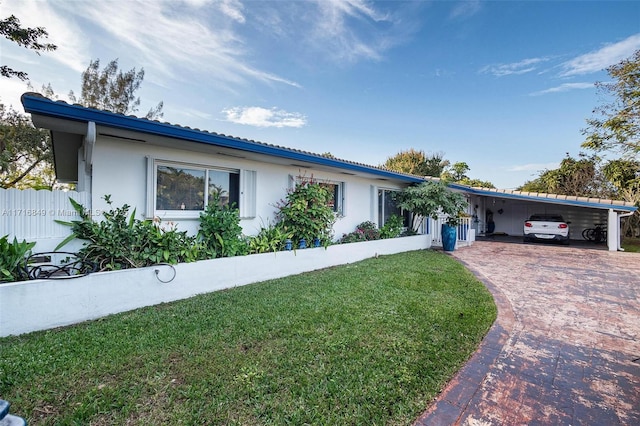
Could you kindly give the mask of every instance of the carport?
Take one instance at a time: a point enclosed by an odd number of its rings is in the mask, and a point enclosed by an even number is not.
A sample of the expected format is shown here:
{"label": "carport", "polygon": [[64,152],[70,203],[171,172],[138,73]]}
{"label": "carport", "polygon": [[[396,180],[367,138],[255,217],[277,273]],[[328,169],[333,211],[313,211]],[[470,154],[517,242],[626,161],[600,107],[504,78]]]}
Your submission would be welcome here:
{"label": "carport", "polygon": [[519,191],[471,187],[458,184],[448,184],[451,189],[464,193],[467,197],[472,218],[472,226],[478,236],[486,235],[490,233],[497,234],[519,236],[523,235],[523,223],[533,214],[561,214],[566,221],[570,222],[571,240],[582,240],[583,229],[592,228],[597,224],[604,224],[607,234],[607,244],[609,251],[620,251],[620,219],[634,213],[638,209],[629,202],[622,201],[552,194],[523,192]]}

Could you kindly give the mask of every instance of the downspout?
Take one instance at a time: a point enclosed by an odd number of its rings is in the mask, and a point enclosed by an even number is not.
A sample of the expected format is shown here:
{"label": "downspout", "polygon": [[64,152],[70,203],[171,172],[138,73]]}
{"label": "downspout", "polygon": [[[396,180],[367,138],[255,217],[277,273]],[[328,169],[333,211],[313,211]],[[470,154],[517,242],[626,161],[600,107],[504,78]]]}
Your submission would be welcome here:
{"label": "downspout", "polygon": [[[618,233],[620,233],[621,225],[621,218],[626,217],[628,217],[634,214],[636,212],[630,212],[626,213],[622,213],[617,215],[617,225]],[[621,234],[618,239],[618,244],[617,242],[618,247],[617,251],[624,251],[624,248],[621,247],[621,236],[622,238]]]}
{"label": "downspout", "polygon": [[85,171],[87,174],[91,174],[91,168],[93,160],[93,150],[96,140],[96,126],[95,122],[91,121],[87,123],[87,131],[83,141],[84,143],[84,151]]}

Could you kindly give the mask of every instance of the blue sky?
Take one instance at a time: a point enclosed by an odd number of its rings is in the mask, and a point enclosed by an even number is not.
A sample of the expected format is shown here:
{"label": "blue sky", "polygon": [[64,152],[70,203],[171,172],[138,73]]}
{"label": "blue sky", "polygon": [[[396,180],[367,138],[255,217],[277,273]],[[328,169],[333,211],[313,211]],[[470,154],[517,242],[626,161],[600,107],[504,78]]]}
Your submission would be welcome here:
{"label": "blue sky", "polygon": [[[537,176],[541,170],[555,167],[566,154],[578,155],[583,137],[581,133],[594,108],[604,101],[595,91],[594,82],[608,80],[604,69],[640,49],[640,2],[632,1],[300,1],[184,0],[139,2],[120,0],[86,1],[0,0],[0,18],[15,14],[24,26],[44,26],[59,50],[37,54],[1,39],[0,62],[28,73],[35,90],[50,82],[59,99],[66,100],[69,90],[80,93],[80,76],[93,58],[104,64],[118,57],[121,70],[144,68],[145,78],[139,93],[142,102],[138,115],[142,116],[160,101],[164,102],[163,121],[317,153],[331,152],[336,157],[377,166],[400,151],[411,148],[442,154],[451,162],[467,161],[471,177],[493,182],[499,188],[514,188]],[[19,95],[29,89],[16,78],[0,80],[0,101],[20,109]]]}

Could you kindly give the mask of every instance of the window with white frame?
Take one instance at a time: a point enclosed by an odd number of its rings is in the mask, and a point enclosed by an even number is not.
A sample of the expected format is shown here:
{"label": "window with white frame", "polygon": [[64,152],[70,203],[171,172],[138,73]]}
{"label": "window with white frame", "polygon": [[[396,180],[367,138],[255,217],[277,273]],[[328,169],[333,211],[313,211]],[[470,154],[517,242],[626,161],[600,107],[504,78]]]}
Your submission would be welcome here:
{"label": "window with white frame", "polygon": [[[172,217],[198,217],[200,212],[204,211],[207,205],[217,200],[221,206],[228,205],[239,208],[241,217],[255,217],[255,171],[208,167],[191,164],[182,164],[150,159],[149,187],[153,192],[149,194],[148,213],[154,216],[158,215]],[[241,175],[244,181],[241,189]]]}
{"label": "window with white frame", "polygon": [[318,184],[329,192],[329,198],[328,205],[332,208],[334,212],[344,217],[344,182],[322,182]]}
{"label": "window with white frame", "polygon": [[343,182],[326,180],[320,180],[313,178],[310,179],[302,176],[299,176],[295,178],[291,175],[289,175],[289,188],[293,190],[293,186],[302,182],[312,182],[318,184],[329,192],[329,197],[328,204],[337,215],[341,216],[345,216],[345,183]]}

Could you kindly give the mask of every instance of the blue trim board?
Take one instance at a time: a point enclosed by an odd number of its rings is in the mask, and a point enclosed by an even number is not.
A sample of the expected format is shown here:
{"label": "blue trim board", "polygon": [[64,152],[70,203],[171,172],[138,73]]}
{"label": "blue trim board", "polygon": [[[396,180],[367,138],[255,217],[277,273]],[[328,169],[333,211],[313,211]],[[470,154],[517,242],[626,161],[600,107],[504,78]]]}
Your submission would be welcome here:
{"label": "blue trim board", "polygon": [[[421,177],[408,175],[348,161],[329,158],[315,154],[297,150],[205,131],[177,125],[83,107],[49,99],[37,93],[24,93],[21,98],[25,111],[29,113],[85,123],[92,121],[98,125],[176,139],[177,144],[181,140],[217,146],[286,159],[345,170],[366,173],[388,179],[392,179],[408,183],[419,183],[427,180]],[[633,212],[638,209],[634,206],[626,206],[604,203],[541,197],[480,189],[458,184],[448,184],[450,188],[459,190],[471,194],[575,206]]]}
{"label": "blue trim board", "polygon": [[38,94],[24,93],[21,98],[25,111],[29,113],[81,122],[87,122],[92,121],[99,125],[194,142],[235,149],[248,152],[283,158],[346,170],[368,173],[386,178],[412,183],[423,182],[423,178],[384,170],[371,166],[323,157],[319,155],[276,146],[249,140],[232,137],[166,123],[89,108],[57,101],[53,101]]}

